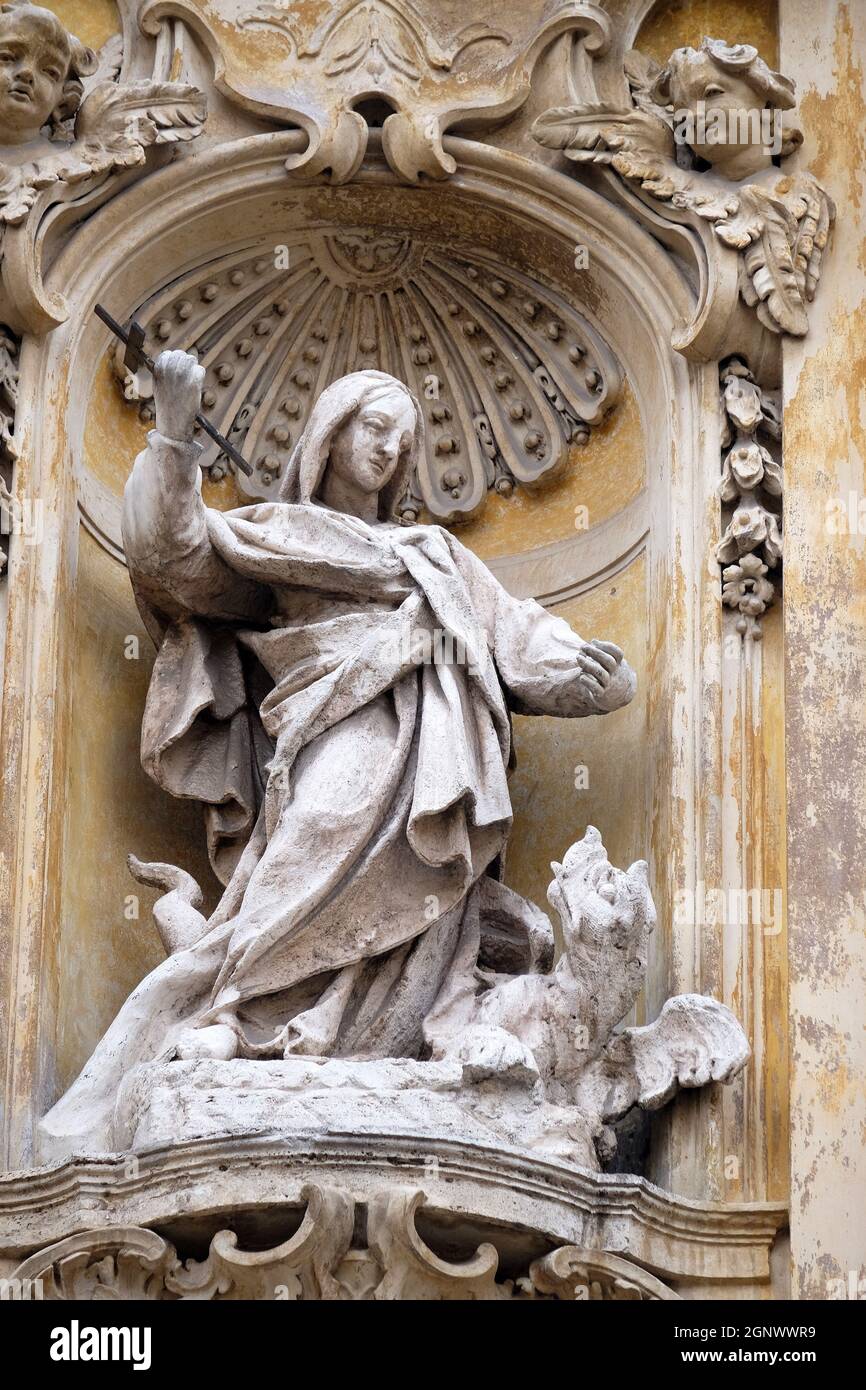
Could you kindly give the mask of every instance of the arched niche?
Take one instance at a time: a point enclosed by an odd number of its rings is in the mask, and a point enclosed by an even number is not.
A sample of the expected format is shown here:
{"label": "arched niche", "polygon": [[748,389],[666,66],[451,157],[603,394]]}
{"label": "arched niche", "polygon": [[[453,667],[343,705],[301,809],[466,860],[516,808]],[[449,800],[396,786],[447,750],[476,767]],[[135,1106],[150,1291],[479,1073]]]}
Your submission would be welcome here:
{"label": "arched niche", "polygon": [[[403,189],[374,152],[352,185],[296,187],[286,179],[285,160],[303,137],[285,133],[242,140],[164,169],[116,198],[82,225],[53,266],[47,282],[74,306],[69,321],[42,343],[26,340],[22,353],[22,448],[34,493],[45,499],[45,543],[14,555],[10,581],[10,680],[24,718],[8,764],[20,829],[15,879],[29,884],[14,905],[18,958],[40,961],[40,970],[19,973],[16,1005],[29,1024],[13,1087],[18,1106],[9,1138],[19,1162],[27,1162],[32,1097],[41,1110],[67,1085],[131,986],[158,957],[144,893],[138,919],[126,917],[128,850],[179,862],[207,880],[193,807],[173,807],[146,784],[134,749],[149,659],[122,565],[118,526],[120,491],[144,426],[135,413],[94,413],[93,401],[111,389],[111,343],[92,309],[101,300],[120,318],[210,259],[336,227],[402,231],[449,246],[455,258],[502,256],[581,316],[623,372],[624,400],[586,448],[568,451],[559,473],[516,499],[495,498],[462,532],[511,590],[561,611],[583,634],[620,640],[640,673],[641,693],[632,708],[608,719],[576,722],[519,721],[514,795],[517,818],[509,873],[517,886],[542,903],[548,863],[591,822],[599,824],[615,862],[649,858],[659,921],[646,1009],[649,1018],[674,990],[707,989],[720,994],[693,930],[673,927],[674,892],[708,876],[706,846],[715,844],[722,770],[707,726],[717,719],[720,616],[711,547],[717,531],[718,438],[706,425],[716,412],[716,370],[689,364],[669,347],[674,328],[689,312],[688,288],[664,250],[630,218],[575,181],[514,154],[455,138],[446,142],[459,167],[445,188]],[[209,484],[214,505],[236,505],[233,481]],[[586,492],[591,502],[587,528],[573,524]],[[633,424],[617,443],[617,418],[631,409]],[[138,659],[127,660],[123,644],[132,636],[142,643]],[[575,270],[575,246],[588,249],[586,269]],[[662,1179],[678,1161],[668,1153],[657,1170]],[[588,768],[589,786],[578,786],[577,766]]]}

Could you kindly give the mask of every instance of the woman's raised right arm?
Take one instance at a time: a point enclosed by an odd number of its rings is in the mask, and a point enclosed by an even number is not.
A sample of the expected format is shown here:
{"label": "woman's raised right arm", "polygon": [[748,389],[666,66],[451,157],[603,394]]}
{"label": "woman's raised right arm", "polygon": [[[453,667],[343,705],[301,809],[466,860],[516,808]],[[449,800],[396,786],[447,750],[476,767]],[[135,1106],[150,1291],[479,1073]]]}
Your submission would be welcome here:
{"label": "woman's raised right arm", "polygon": [[239,620],[263,619],[271,603],[267,589],[235,573],[213,549],[208,533],[207,512],[201,494],[201,478],[198,462],[202,449],[193,439],[194,418],[199,408],[204,371],[192,356],[177,351],[162,354],[155,364],[156,429],[149,434],[147,447],[136,459],[124,492],[123,535],[126,558],[140,598],[169,619],[191,614]]}

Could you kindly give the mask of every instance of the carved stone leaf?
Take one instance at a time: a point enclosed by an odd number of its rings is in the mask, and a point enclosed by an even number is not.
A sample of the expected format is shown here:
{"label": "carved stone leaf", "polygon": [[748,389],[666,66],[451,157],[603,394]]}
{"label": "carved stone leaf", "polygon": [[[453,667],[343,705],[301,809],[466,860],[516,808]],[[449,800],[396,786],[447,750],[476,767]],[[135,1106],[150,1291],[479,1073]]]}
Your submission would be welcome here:
{"label": "carved stone leaf", "polygon": [[124,51],[124,44],[123,35],[119,33],[109,38],[98,52],[98,63],[95,73],[84,81],[85,94],[106,82],[116,82],[120,73],[123,61]]}
{"label": "carved stone leaf", "polygon": [[105,151],[121,162],[128,155],[139,162],[144,148],[150,145],[192,140],[200,134],[206,118],[206,103],[201,93],[187,84],[141,82],[120,86],[107,81],[94,88],[83,101],[76,125],[76,133],[88,153]]}
{"label": "carved stone leaf", "polygon": [[11,226],[16,226],[25,221],[40,191],[58,181],[63,175],[65,163],[61,156],[50,156],[35,163],[18,166],[0,166],[0,221]]}
{"label": "carved stone leaf", "polygon": [[741,291],[749,307],[756,307],[759,318],[772,331],[782,331],[795,336],[804,336],[809,329],[802,290],[795,268],[793,248],[797,238],[797,223],[784,204],[753,184],[741,190],[739,215],[716,226],[717,235],[728,244],[745,250]]}
{"label": "carved stone leaf", "polygon": [[836,215],[835,204],[828,194],[809,175],[801,175],[796,181],[792,196],[794,200],[794,215],[799,223],[793,250],[795,273],[807,302],[813,301],[820,279],[822,262],[828,241],[831,227]]}
{"label": "carved stone leaf", "polygon": [[548,148],[560,149],[574,161],[612,162],[613,152],[622,151],[634,166],[645,165],[661,175],[665,162],[674,160],[675,145],[671,128],[655,115],[639,110],[616,110],[600,105],[585,104],[572,107],[550,109],[533,123],[532,133],[537,142]]}

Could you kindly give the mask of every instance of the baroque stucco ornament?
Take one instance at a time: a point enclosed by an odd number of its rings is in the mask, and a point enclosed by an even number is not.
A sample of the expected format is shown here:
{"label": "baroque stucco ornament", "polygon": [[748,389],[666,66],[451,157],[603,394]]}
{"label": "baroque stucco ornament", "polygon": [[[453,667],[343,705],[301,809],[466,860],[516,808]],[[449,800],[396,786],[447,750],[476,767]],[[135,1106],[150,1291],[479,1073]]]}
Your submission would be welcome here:
{"label": "baroque stucco ornament", "polygon": [[[707,272],[694,319],[673,345],[704,362],[750,346],[738,335],[730,295],[737,294],[767,334],[801,337],[808,332],[808,306],[819,284],[822,258],[835,215],[834,202],[811,175],[801,170],[789,175],[775,164],[769,132],[771,127],[782,160],[802,144],[800,131],[781,131],[780,113],[795,106],[794,84],[765,65],[755,47],[705,37],[700,49],[677,49],[663,68],[635,51],[625,65],[632,104],[615,107],[596,103],[551,109],[538,118],[533,127],[535,139],[581,165],[608,166],[647,203],[654,203],[669,221],[690,226],[699,234],[707,257]],[[733,278],[728,272],[728,260],[736,269]]]}
{"label": "baroque stucco ornament", "polygon": [[544,913],[501,884],[498,871],[511,829],[509,711],[577,718],[609,714],[632,700],[636,678],[614,643],[583,640],[534,601],[513,600],[478,559],[440,526],[396,526],[393,514],[423,447],[424,418],[405,384],[376,370],[345,376],[321,393],[272,500],[228,514],[204,507],[193,427],[207,372],[193,357],[177,351],[162,354],[155,367],[156,428],[133,470],[125,495],[124,541],[138,604],[159,648],[141,734],[143,766],[164,790],[205,803],[211,863],[226,889],[216,912],[204,918],[198,885],[175,865],[130,862],[136,878],[167,890],[154,914],[168,957],[136,988],[72,1088],[41,1122],[43,1154],[153,1147],[185,1137],[333,1129],[360,1133],[383,1119],[417,1136],[456,1131],[473,1140],[536,1149],[594,1169],[616,1148],[611,1124],[637,1105],[654,1110],[683,1088],[732,1079],[750,1056],[745,1036],[730,1010],[711,998],[687,994],[668,1001],[653,1024],[619,1030],[643,985],[655,915],[644,862],[617,871],[592,826],[554,868],[549,900],[561,919],[565,950],[553,969],[553,929]]}
{"label": "baroque stucco ornament", "polygon": [[[217,86],[231,99],[256,112],[300,126],[310,136],[307,150],[286,162],[289,172],[307,177],[325,173],[336,183],[352,180],[365,158],[369,125],[359,107],[374,99],[391,108],[381,133],[385,158],[401,179],[414,184],[422,176],[441,180],[454,172],[456,163],[443,147],[443,134],[466,125],[475,130],[500,122],[525,104],[536,62],[557,37],[569,33],[581,38],[589,52],[603,52],[609,36],[609,19],[596,4],[550,3],[528,27],[510,14],[509,25],[519,24],[520,32],[488,23],[489,7],[473,23],[470,11],[458,33],[424,0],[343,0],[297,7],[286,0],[147,0],[140,15],[143,28],[154,34],[168,18],[182,18],[204,41],[215,64]],[[282,40],[283,53],[273,47],[274,36]]]}
{"label": "baroque stucco ornament", "polygon": [[742,635],[762,636],[758,620],[774,600],[775,585],[766,575],[778,567],[782,558],[781,503],[783,488],[782,466],[768,447],[781,441],[781,408],[778,394],[757,386],[745,363],[735,358],[722,365],[720,376],[722,419],[723,475],[718,491],[724,505],[732,509],[716,553],[723,570],[722,598],[725,605],[738,612],[737,626]]}
{"label": "baroque stucco ornament", "polygon": [[[194,352],[206,370],[204,406],[254,466],[253,478],[237,477],[240,494],[258,501],[278,496],[291,453],[307,425],[316,397],[327,385],[353,369],[382,369],[410,384],[422,404],[426,423],[425,444],[398,510],[405,522],[417,521],[422,504],[440,521],[467,517],[480,508],[490,487],[507,496],[517,484],[530,487],[562,469],[572,443],[581,444],[618,401],[622,379],[618,363],[603,339],[565,295],[484,252],[439,247],[409,234],[348,227],[291,236],[279,249],[289,268],[276,266],[272,244],[231,253],[179,276],[135,310],[153,357],[168,346]],[[120,348],[113,359],[127,399],[139,402],[146,418],[152,418],[152,381],[148,372],[128,373]],[[230,465],[205,439],[201,465],[218,478]]]}
{"label": "baroque stucco ornament", "polygon": [[41,222],[53,205],[112,174],[145,165],[148,148],[188,142],[200,134],[206,116],[204,97],[194,88],[181,82],[118,81],[123,63],[122,40],[112,39],[98,55],[80,43],[50,11],[22,0],[0,6],[0,258],[2,262],[0,317],[16,331],[46,331],[65,319],[66,304],[45,293],[41,280],[41,259],[36,248]]}
{"label": "baroque stucco ornament", "polygon": [[182,1258],[174,1245],[152,1230],[128,1226],[74,1235],[32,1255],[12,1272],[11,1279],[24,1289],[38,1287],[47,1301],[90,1301],[108,1299],[203,1301],[269,1300],[282,1301],[500,1300],[527,1299],[606,1301],[676,1300],[679,1296],[653,1275],[618,1255],[566,1245],[525,1265],[518,1278],[497,1278],[499,1255],[494,1245],[486,1241],[466,1258],[443,1258],[419,1235],[414,1218],[426,1202],[422,1191],[406,1189],[377,1192],[365,1203],[364,1240],[359,1239],[356,1212],[359,1205],[349,1191],[310,1184],[302,1193],[308,1204],[297,1232],[284,1242],[266,1249],[244,1250],[234,1231],[222,1229],[212,1238],[206,1259]]}

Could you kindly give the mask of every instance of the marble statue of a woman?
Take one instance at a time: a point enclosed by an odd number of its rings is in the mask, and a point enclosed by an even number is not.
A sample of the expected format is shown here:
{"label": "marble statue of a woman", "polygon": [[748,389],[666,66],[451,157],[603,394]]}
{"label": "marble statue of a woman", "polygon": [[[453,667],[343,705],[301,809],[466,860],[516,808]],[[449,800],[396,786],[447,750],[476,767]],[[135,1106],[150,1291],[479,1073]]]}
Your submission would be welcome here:
{"label": "marble statue of a woman", "polygon": [[423,443],[423,414],[406,385],[375,370],[351,374],[324,390],[289,464],[280,499],[221,513],[204,506],[194,431],[204,372],[190,355],[168,351],[155,365],[156,426],[128,481],[124,504],[124,543],[137,602],[159,649],[142,724],[142,765],[162,789],[205,804],[210,858],[225,892],[209,921],[195,910],[200,898],[190,876],[168,866],[132,865],[141,878],[173,889],[156,912],[170,955],[133,992],[75,1084],[43,1121],[43,1136],[82,1148],[100,1146],[121,1078],[139,1063],[161,1059],[321,1057],[424,1058],[435,1045],[438,1021],[477,988],[479,892],[494,889],[512,821],[507,775],[512,749],[510,711],[573,717],[612,712],[633,698],[636,678],[613,643],[583,640],[534,601],[515,601],[456,537],[438,526],[396,524],[392,516]]}

